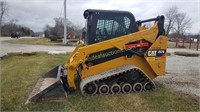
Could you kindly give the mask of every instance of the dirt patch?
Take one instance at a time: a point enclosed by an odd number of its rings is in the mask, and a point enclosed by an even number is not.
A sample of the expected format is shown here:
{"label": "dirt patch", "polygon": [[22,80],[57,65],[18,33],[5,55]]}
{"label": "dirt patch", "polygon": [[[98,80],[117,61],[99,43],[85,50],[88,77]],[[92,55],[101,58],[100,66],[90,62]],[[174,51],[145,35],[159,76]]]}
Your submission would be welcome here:
{"label": "dirt patch", "polygon": [[30,52],[17,52],[9,53],[9,55],[22,56],[32,56],[38,54],[37,52],[32,52],[28,51]]}
{"label": "dirt patch", "polygon": [[198,57],[199,55],[199,53],[189,52],[181,51],[177,51],[173,53],[176,55],[182,56],[193,57]]}

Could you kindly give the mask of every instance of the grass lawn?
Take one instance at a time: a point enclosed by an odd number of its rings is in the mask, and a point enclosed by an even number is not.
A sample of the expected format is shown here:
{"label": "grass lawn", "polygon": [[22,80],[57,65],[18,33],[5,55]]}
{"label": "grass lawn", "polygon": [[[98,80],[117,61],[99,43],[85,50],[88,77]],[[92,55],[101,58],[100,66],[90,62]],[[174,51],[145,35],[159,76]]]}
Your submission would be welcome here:
{"label": "grass lawn", "polygon": [[22,38],[18,39],[7,40],[3,41],[6,42],[14,44],[26,44],[41,45],[52,45],[50,46],[59,45],[63,45],[62,42],[53,42],[49,40],[51,39],[45,38]]}
{"label": "grass lawn", "polygon": [[168,48],[176,48],[176,44],[177,43],[173,42],[168,41]]}
{"label": "grass lawn", "polygon": [[68,57],[68,55],[49,55],[45,53],[38,53],[35,55],[29,56],[25,56],[14,54],[10,54],[7,58],[0,61],[1,63],[1,111],[42,111],[46,110],[51,111],[95,111],[99,110],[104,111],[106,110],[111,111],[199,111],[199,105],[194,102],[190,99],[178,93],[175,93],[159,84],[157,84],[157,89],[153,92],[148,93],[130,94],[111,96],[105,96],[83,97],[79,90],[72,94],[68,95],[68,99],[64,102],[56,103],[44,103],[30,104],[26,105],[24,104],[26,101],[30,92],[31,92],[37,81],[41,76],[41,74],[46,72],[57,65],[64,64]]}

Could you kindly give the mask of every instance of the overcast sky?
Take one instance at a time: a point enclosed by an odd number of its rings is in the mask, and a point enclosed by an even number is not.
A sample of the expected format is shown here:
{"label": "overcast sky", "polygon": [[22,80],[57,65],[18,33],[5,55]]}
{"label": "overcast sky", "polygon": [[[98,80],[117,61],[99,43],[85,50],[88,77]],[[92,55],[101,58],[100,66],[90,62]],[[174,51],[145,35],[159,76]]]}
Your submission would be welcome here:
{"label": "overcast sky", "polygon": [[[67,18],[75,24],[75,25],[84,26],[85,22],[84,21],[83,14],[84,10],[89,9],[98,9],[121,10],[126,10],[132,12],[137,20],[150,18],[155,17],[162,14],[171,7],[175,5],[179,8],[179,12],[183,12],[187,14],[192,20],[193,25],[190,31],[193,33],[198,33],[200,30],[200,0],[67,0]],[[63,17],[64,8],[63,5],[64,0],[5,0],[8,4],[9,5],[9,9],[7,18],[9,18],[5,21],[8,21],[12,19],[17,19],[18,21],[17,23],[21,25],[26,26],[30,28],[35,32],[42,31],[47,23],[51,26],[55,25],[54,24],[54,20],[52,20],[56,17]]]}

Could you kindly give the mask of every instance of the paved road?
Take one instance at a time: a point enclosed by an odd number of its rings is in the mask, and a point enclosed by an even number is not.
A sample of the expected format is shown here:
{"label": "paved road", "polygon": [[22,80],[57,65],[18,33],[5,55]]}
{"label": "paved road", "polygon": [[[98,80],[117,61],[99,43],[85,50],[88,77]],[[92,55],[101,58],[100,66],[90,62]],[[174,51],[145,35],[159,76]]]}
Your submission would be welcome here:
{"label": "paved road", "polygon": [[[0,52],[5,52],[9,53],[14,52],[28,52],[32,51],[34,52],[38,52],[45,51],[43,52],[54,51],[62,51],[71,52],[73,51],[75,47],[67,46],[54,46],[38,45],[33,45],[17,44],[13,44],[2,42],[4,40],[9,40],[12,38],[4,37],[0,37]],[[22,37],[25,38],[32,38],[30,37]],[[34,38],[36,38],[35,36]]]}
{"label": "paved road", "polygon": [[[14,52],[23,52],[32,51],[37,52],[46,51],[44,52],[53,51],[62,51],[71,52],[73,51],[75,47],[67,46],[54,46],[38,45],[33,45],[17,44],[12,44],[3,42],[1,42],[5,40],[9,40],[12,38],[6,37],[0,37],[0,52],[5,52],[9,53]],[[200,54],[200,51],[198,51],[187,49],[173,49],[169,48],[168,50],[167,48],[167,52],[174,53],[172,52],[179,51],[184,51],[195,52],[199,52]],[[24,38],[38,38],[36,37],[21,37]]]}

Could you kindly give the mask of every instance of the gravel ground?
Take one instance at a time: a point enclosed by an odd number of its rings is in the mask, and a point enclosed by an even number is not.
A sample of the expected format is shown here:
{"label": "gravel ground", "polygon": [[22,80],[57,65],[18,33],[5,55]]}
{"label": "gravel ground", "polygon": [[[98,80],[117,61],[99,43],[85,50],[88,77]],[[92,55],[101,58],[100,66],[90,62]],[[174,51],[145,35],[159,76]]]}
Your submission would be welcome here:
{"label": "gravel ground", "polygon": [[167,57],[166,74],[165,76],[158,77],[154,80],[166,86],[167,87],[172,89],[178,92],[181,92],[192,97],[194,99],[199,102],[200,95],[200,91],[199,86],[200,88],[200,77],[199,66],[200,58],[198,57],[189,57],[173,55]]}

